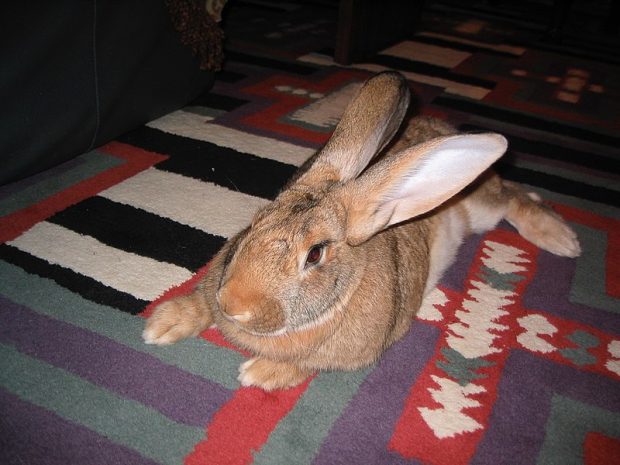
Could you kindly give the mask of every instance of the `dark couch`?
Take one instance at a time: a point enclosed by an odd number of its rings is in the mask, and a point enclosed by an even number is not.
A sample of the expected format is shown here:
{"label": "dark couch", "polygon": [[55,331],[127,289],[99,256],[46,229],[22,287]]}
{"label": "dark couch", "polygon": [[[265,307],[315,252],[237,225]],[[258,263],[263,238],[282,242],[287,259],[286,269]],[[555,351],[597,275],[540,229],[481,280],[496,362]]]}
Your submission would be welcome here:
{"label": "dark couch", "polygon": [[51,167],[100,145],[137,126],[181,107],[212,85],[214,73],[200,69],[199,61],[190,48],[182,44],[180,34],[173,26],[166,1],[115,1],[95,0],[85,1],[58,0],[5,3],[0,9],[1,38],[0,43],[0,103],[0,186]]}

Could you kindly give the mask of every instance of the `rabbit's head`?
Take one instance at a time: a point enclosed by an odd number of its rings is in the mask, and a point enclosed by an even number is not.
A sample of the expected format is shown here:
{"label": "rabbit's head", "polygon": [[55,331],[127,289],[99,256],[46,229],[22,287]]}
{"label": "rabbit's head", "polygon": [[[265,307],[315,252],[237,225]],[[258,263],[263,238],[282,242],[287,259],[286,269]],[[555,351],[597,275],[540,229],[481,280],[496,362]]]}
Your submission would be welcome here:
{"label": "rabbit's head", "polygon": [[[507,143],[501,136],[489,134],[440,138],[387,156],[364,171],[373,157],[384,148],[399,128],[409,102],[409,91],[406,82],[398,73],[380,73],[365,83],[345,111],[331,138],[309,165],[272,203],[258,212],[249,227],[230,245],[217,295],[218,305],[224,316],[242,330],[256,335],[273,336],[306,329],[331,322],[347,303],[362,279],[376,279],[379,293],[382,283],[392,286],[393,276],[365,277],[367,247],[361,246],[383,229],[431,210],[466,186],[504,152]],[[394,253],[408,253],[404,251],[385,250],[384,259],[390,260]]]}

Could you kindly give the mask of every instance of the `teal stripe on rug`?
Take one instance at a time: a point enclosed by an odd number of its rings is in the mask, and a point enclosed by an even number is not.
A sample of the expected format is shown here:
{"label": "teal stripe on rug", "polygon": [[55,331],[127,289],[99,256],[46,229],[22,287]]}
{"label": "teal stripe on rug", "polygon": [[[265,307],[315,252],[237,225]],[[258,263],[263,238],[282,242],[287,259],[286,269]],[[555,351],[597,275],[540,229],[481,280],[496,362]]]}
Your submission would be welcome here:
{"label": "teal stripe on rug", "polygon": [[591,201],[577,197],[566,195],[551,191],[539,187],[521,183],[521,186],[529,192],[530,191],[538,193],[546,201],[551,201],[573,207],[602,216],[607,216],[620,221],[620,209],[610,205],[607,205]]}
{"label": "teal stripe on rug", "polygon": [[37,183],[26,187],[12,195],[8,196],[0,201],[0,216],[4,216],[35,204],[84,180],[92,177],[100,173],[125,163],[125,161],[121,159],[95,150],[78,157],[81,163],[61,174],[44,179]]}
{"label": "teal stripe on rug", "polygon": [[[539,455],[536,461],[537,465],[580,465],[584,463],[584,447],[588,433],[596,432],[617,440],[620,436],[620,414],[614,411],[606,410],[579,401],[579,400],[555,394],[552,399],[549,417],[546,424],[545,439],[541,447]],[[610,454],[608,458],[610,464],[614,461]]]}
{"label": "teal stripe on rug", "polygon": [[238,366],[246,359],[237,352],[214,345],[199,338],[191,338],[169,346],[155,346],[144,344],[141,335],[145,322],[143,318],[135,316],[89,301],[60,286],[52,280],[29,274],[22,269],[0,260],[0,293],[14,302],[25,306],[39,313],[94,332],[138,351],[149,354],[166,363],[215,382],[229,389],[237,389],[239,385],[237,380]]}
{"label": "teal stripe on rug", "polygon": [[132,400],[120,397],[67,372],[21,353],[11,346],[0,344],[0,358],[2,362],[0,373],[0,385],[8,391],[31,403],[52,411],[64,418],[81,425],[162,464],[178,464],[204,436],[202,428],[191,427],[173,422],[155,410]]}
{"label": "teal stripe on rug", "polygon": [[[291,464],[302,465],[311,463],[335,422],[340,416],[372,369],[367,369],[351,372],[322,372],[311,382],[306,391],[295,407],[278,425],[270,436],[268,441],[256,455],[252,465],[286,465]],[[289,438],[296,438],[292,442]]]}
{"label": "teal stripe on rug", "polygon": [[571,224],[578,235],[582,250],[581,255],[575,259],[577,264],[570,292],[570,301],[607,311],[616,314],[620,314],[620,299],[607,294],[606,285],[608,240],[606,232],[579,224]]}

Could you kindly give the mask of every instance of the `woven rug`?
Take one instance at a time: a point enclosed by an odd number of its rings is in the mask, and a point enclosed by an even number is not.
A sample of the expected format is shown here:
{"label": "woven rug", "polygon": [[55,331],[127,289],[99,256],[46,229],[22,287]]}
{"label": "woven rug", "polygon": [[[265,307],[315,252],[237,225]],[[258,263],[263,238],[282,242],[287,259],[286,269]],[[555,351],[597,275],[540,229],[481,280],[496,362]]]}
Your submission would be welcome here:
{"label": "woven rug", "polygon": [[[614,65],[462,35],[465,22],[451,34],[427,30],[351,68],[337,67],[322,50],[301,54],[296,61],[279,61],[231,51],[214,88],[184,109],[158,119],[60,167],[0,189],[0,462],[4,464],[435,464],[620,464],[620,206],[618,118],[619,72]],[[325,142],[357,85],[377,69],[399,68],[409,78],[419,112],[446,119],[466,131],[493,130],[508,136],[510,151],[497,167],[504,177],[523,183],[543,196],[578,232],[583,252],[577,259],[560,258],[534,247],[504,222],[487,234],[468,238],[455,263],[422,307],[409,333],[389,350],[375,366],[357,372],[321,372],[294,389],[270,392],[238,386],[236,371],[247,355],[230,346],[215,329],[167,348],[145,345],[141,338],[144,321],[154,304],[189,291],[223,242],[248,223],[254,211],[269,201],[300,164]]]}

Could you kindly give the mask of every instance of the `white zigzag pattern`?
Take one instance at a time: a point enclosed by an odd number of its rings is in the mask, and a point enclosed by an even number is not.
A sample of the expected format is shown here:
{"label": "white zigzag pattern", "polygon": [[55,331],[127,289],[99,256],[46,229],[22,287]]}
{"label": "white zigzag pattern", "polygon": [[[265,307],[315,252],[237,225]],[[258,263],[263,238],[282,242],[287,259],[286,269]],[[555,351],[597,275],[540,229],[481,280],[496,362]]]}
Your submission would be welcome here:
{"label": "white zigzag pattern", "polygon": [[543,316],[538,314],[532,314],[521,317],[517,320],[519,324],[525,331],[517,336],[517,340],[523,347],[536,352],[545,353],[549,353],[557,350],[555,346],[543,339],[540,335],[546,335],[551,336],[559,330]]}
{"label": "white zigzag pattern", "polygon": [[441,439],[450,437],[467,432],[472,432],[481,428],[481,424],[462,411],[467,408],[479,407],[481,403],[468,397],[469,395],[485,392],[484,387],[472,383],[462,386],[456,382],[449,379],[432,375],[433,380],[439,385],[439,389],[429,389],[433,399],[444,407],[438,409],[420,408],[419,410],[426,423],[430,426],[436,436]]}
{"label": "white zigzag pattern", "polygon": [[437,307],[444,306],[449,300],[445,293],[436,287],[424,297],[422,304],[417,314],[417,318],[426,321],[440,321],[444,318],[442,313]]}
{"label": "white zigzag pattern", "polygon": [[[499,336],[497,332],[506,331],[508,326],[496,322],[508,312],[503,308],[513,302],[514,292],[496,289],[490,285],[476,280],[472,282],[473,287],[468,293],[468,298],[464,299],[463,308],[455,313],[459,321],[448,326],[447,344],[465,357],[470,359],[483,357],[503,350],[493,344]],[[421,415],[437,437],[441,439],[482,429],[482,425],[462,410],[481,406],[480,402],[470,398],[471,395],[486,392],[485,387],[470,382],[464,386],[447,378],[431,376],[440,389],[429,389],[432,398],[443,407],[434,409],[423,407],[419,408]],[[492,241],[486,241],[483,251],[487,255],[481,259],[485,266],[502,274],[513,273],[526,270],[522,264],[530,262],[527,258],[522,257],[523,251],[514,247]]]}
{"label": "white zigzag pattern", "polygon": [[608,347],[608,351],[612,357],[606,362],[605,366],[611,371],[615,373],[620,376],[620,340],[614,340],[609,343]]}
{"label": "white zigzag pattern", "polygon": [[520,265],[520,263],[529,263],[530,260],[522,256],[525,252],[512,246],[491,241],[485,241],[486,248],[482,251],[488,256],[482,258],[482,262],[488,267],[500,273],[506,274],[509,273],[515,273],[521,271],[525,271],[525,267]]}
{"label": "white zigzag pattern", "polygon": [[509,312],[501,309],[513,301],[507,297],[513,296],[513,292],[497,290],[484,282],[473,281],[475,288],[469,291],[470,298],[463,301],[463,309],[456,312],[459,322],[447,326],[450,332],[447,338],[448,345],[466,358],[474,358],[483,357],[501,351],[493,346],[493,342],[498,336],[495,332],[508,330],[507,326],[494,322]]}

